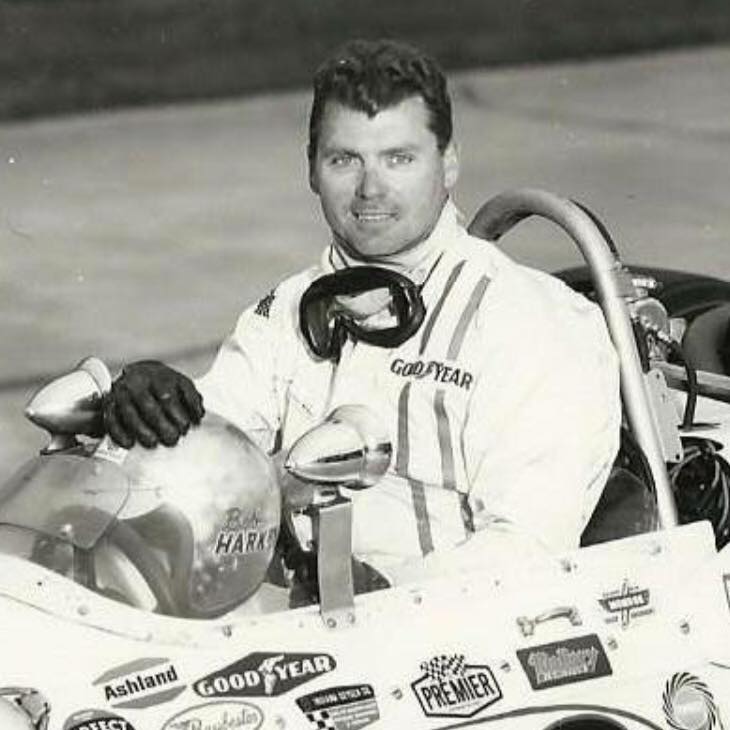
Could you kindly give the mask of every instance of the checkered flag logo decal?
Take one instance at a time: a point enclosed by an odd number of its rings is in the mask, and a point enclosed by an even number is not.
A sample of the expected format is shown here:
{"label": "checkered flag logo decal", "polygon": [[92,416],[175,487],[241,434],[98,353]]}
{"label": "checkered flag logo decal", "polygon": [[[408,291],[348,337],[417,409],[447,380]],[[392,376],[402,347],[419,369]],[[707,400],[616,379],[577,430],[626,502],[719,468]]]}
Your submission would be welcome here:
{"label": "checkered flag logo decal", "polygon": [[316,711],[307,712],[306,717],[313,725],[318,730],[338,730],[335,722],[331,719],[330,714],[327,710],[314,710]]}
{"label": "checkered flag logo decal", "polygon": [[422,662],[420,666],[421,671],[430,679],[437,682],[445,679],[459,677],[463,676],[465,671],[465,656],[461,654],[454,654],[452,655],[440,655],[435,657],[428,661]]}

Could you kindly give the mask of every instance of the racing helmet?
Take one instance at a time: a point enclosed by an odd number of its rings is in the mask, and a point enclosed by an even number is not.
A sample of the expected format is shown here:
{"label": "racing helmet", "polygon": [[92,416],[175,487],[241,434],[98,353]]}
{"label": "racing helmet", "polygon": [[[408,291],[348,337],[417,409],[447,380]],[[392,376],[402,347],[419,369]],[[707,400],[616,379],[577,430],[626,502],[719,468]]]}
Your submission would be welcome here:
{"label": "racing helmet", "polygon": [[[173,447],[121,449],[106,437],[92,450],[42,456],[26,465],[0,497],[1,524],[33,537],[25,546],[26,558],[52,569],[101,594],[147,610],[180,617],[211,618],[232,610],[254,593],[264,581],[277,541],[280,519],[280,491],[272,462],[246,434],[221,418],[208,413],[199,426],[193,428]],[[0,551],[22,553],[22,541],[3,540],[0,529]]]}

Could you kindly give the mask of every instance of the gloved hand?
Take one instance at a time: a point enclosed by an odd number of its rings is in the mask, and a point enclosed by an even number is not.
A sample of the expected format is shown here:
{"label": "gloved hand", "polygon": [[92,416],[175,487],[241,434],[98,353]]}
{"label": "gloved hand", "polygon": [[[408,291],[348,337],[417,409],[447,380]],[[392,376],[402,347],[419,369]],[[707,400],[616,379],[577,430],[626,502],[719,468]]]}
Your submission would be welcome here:
{"label": "gloved hand", "polygon": [[149,449],[161,442],[168,447],[176,444],[180,436],[187,432],[191,424],[198,424],[205,413],[202,398],[189,378],[159,361],[140,361],[125,366],[120,376],[114,381],[111,391],[104,399],[103,413],[105,430],[114,442],[125,448],[131,448],[136,441]]}

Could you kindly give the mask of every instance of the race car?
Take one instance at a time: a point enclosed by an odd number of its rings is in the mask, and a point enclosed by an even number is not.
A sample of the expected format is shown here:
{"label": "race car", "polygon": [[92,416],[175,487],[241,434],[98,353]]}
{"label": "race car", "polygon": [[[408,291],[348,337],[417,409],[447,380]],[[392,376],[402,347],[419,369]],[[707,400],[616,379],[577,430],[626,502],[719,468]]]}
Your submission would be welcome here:
{"label": "race car", "polygon": [[[283,460],[274,461],[259,450],[253,440],[220,419],[207,418],[175,447],[152,456],[121,450],[100,433],[100,407],[112,379],[102,362],[92,357],[39,391],[28,406],[28,416],[51,433],[47,447],[8,478],[0,489],[0,718],[3,730],[253,730],[390,728],[401,730],[491,727],[538,730],[716,730],[729,720],[730,702],[730,470],[723,454],[730,443],[730,379],[725,360],[730,285],[713,280],[717,294],[708,295],[707,281],[679,276],[665,285],[645,270],[637,276],[622,265],[605,227],[584,206],[539,190],[517,190],[497,196],[480,208],[469,230],[495,241],[522,219],[535,214],[557,223],[579,246],[590,272],[562,272],[564,279],[600,303],[620,362],[625,424],[616,471],[583,535],[581,549],[538,564],[517,561],[508,567],[485,564],[472,571],[385,588],[351,557],[352,490],[372,487],[389,465],[392,447],[365,403],[340,407],[293,445]],[[311,542],[294,543],[287,525],[294,514],[311,522]],[[681,308],[665,299],[685,284]]]}

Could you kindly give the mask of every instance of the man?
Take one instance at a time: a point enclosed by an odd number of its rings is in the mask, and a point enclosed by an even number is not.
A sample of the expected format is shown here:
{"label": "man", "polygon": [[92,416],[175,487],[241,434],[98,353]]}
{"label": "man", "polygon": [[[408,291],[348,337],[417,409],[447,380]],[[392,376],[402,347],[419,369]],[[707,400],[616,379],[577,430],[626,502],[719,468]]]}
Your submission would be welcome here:
{"label": "man", "polygon": [[[354,494],[354,554],[397,582],[429,569],[438,572],[574,548],[600,495],[618,445],[620,411],[617,362],[599,309],[552,277],[516,264],[490,244],[467,235],[450,197],[460,166],[452,134],[451,106],[443,74],[432,60],[404,43],[355,40],[324,63],[315,76],[308,152],[311,190],[318,196],[333,237],[319,264],[281,283],[256,305],[245,311],[207,374],[196,383],[207,408],[238,424],[271,452],[286,448],[339,404],[364,403],[375,409],[392,435],[395,452],[390,470],[376,487]],[[106,424],[113,439],[128,447],[136,437],[145,445],[170,444],[203,414],[200,398],[188,380],[158,362],[129,367],[115,385],[106,407]]]}

